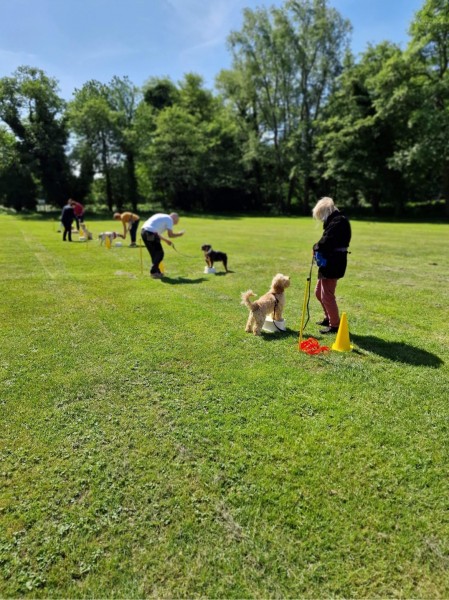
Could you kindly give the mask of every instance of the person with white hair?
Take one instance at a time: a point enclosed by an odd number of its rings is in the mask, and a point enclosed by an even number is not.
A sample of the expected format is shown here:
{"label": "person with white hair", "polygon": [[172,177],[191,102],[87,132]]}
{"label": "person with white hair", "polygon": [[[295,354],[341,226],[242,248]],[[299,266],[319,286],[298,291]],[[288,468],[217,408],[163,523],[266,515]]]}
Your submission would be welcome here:
{"label": "person with white hair", "polygon": [[323,234],[319,241],[313,246],[315,260],[318,267],[318,280],[315,290],[315,294],[324,311],[324,318],[316,324],[323,326],[319,333],[328,334],[337,332],[340,324],[339,309],[336,301],[335,292],[338,279],[344,277],[347,265],[347,258],[351,236],[351,227],[348,219],[337,209],[332,198],[324,197],[317,202],[312,212],[313,218],[323,222]]}
{"label": "person with white hair", "polygon": [[159,266],[164,257],[164,252],[162,247],[161,240],[171,246],[174,244],[161,234],[167,232],[168,238],[174,238],[184,235],[184,230],[177,233],[173,233],[173,227],[179,223],[179,215],[176,213],[167,214],[161,213],[157,213],[145,221],[142,226],[141,235],[143,241],[152,259],[152,265],[150,274],[153,279],[162,279],[162,274]]}

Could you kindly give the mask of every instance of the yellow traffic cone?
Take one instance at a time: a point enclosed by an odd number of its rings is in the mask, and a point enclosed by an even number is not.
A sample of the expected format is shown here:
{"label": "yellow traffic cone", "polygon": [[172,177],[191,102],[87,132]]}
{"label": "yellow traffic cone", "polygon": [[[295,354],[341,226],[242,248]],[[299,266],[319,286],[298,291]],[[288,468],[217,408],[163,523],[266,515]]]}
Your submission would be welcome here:
{"label": "yellow traffic cone", "polygon": [[105,243],[106,248],[109,249],[111,248],[111,241],[109,236],[106,236]]}
{"label": "yellow traffic cone", "polygon": [[339,327],[335,343],[332,346],[332,350],[343,352],[352,351],[353,347],[350,343],[349,333],[347,320],[346,313],[342,312],[341,318]]}
{"label": "yellow traffic cone", "polygon": [[166,273],[165,272],[165,269],[163,263],[164,262],[160,262],[159,265],[159,269],[162,274]]}

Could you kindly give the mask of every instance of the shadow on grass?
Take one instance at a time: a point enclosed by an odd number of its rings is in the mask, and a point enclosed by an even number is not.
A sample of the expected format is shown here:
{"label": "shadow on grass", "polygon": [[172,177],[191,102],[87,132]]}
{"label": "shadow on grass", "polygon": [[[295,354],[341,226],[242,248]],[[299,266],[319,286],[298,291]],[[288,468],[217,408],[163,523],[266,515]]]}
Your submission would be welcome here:
{"label": "shadow on grass", "polygon": [[298,338],[298,332],[288,328],[284,331],[274,332],[269,332],[261,331],[261,337],[266,340],[271,342],[274,341],[279,341],[286,338]]}
{"label": "shadow on grass", "polygon": [[192,284],[201,283],[207,280],[207,278],[202,277],[194,279],[191,279],[183,277],[172,278],[165,276],[164,276],[161,281],[170,285],[187,284]]}
{"label": "shadow on grass", "polygon": [[351,334],[351,338],[360,348],[377,354],[391,360],[417,366],[426,366],[435,368],[439,368],[444,362],[437,356],[427,351],[405,343],[401,342],[383,340],[374,336],[364,336]]}

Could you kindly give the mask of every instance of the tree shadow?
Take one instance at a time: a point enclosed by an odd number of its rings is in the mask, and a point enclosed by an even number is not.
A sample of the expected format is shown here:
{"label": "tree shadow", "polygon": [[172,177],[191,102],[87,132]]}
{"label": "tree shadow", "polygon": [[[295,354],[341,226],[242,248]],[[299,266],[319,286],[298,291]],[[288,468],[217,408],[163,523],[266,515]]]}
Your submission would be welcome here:
{"label": "tree shadow", "polygon": [[426,366],[434,368],[439,368],[444,362],[436,355],[422,349],[403,342],[383,340],[374,336],[364,336],[351,334],[351,338],[360,348],[384,357],[390,360],[416,366]]}
{"label": "tree shadow", "polygon": [[170,285],[187,284],[194,284],[201,283],[208,280],[207,279],[207,278],[202,277],[194,279],[191,279],[183,277],[172,278],[165,276],[161,279],[162,283],[166,283]]}

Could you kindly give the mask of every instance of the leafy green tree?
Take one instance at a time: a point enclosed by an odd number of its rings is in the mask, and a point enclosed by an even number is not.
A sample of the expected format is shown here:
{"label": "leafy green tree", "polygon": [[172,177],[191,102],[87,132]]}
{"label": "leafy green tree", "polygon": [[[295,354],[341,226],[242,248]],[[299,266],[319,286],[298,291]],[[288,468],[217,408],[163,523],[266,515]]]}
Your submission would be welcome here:
{"label": "leafy green tree", "polygon": [[[133,210],[137,211],[138,198],[136,172],[137,132],[135,126],[136,111],[140,100],[140,91],[126,78],[115,77],[106,85],[94,80],[86,83],[80,90],[76,90],[74,99],[69,105],[68,113],[70,126],[78,138],[72,158],[76,158],[81,169],[85,166],[85,172],[91,175],[91,184],[95,171],[103,176],[108,208],[112,211],[115,205],[120,211],[126,199],[132,206]],[[118,187],[117,166],[124,165],[125,182]]]}
{"label": "leafy green tree", "polygon": [[143,88],[143,97],[146,104],[147,104],[157,111],[173,106],[178,100],[179,96],[179,92],[174,83],[168,78],[159,78],[153,77],[146,82]]}
{"label": "leafy green tree", "polygon": [[187,74],[180,83],[176,94],[172,93],[173,103],[158,109],[153,109],[152,115],[139,113],[139,118],[148,118],[147,127],[141,127],[148,144],[140,150],[139,177],[147,188],[151,187],[152,194],[165,206],[177,206],[184,209],[194,208],[215,210],[222,209],[230,209],[242,190],[240,159],[237,137],[237,130],[232,115],[223,106],[221,101],[204,88],[202,78],[194,74]]}
{"label": "leafy green tree", "polygon": [[[312,154],[315,146],[316,126],[327,96],[332,89],[335,77],[340,72],[343,54],[347,46],[350,26],[335,9],[328,8],[326,0],[289,0],[280,8],[245,10],[243,29],[228,36],[233,58],[233,70],[238,76],[220,75],[221,90],[233,102],[236,114],[244,122],[247,134],[246,154],[254,164],[263,169],[263,177],[269,194],[273,193],[275,202],[281,211],[289,211],[294,195],[300,195],[303,211],[308,211],[310,191],[313,184],[313,171]],[[255,161],[254,152],[258,157]]]}
{"label": "leafy green tree", "polygon": [[414,143],[409,145],[398,159],[401,164],[408,164],[414,169],[418,168],[425,169],[429,174],[429,179],[435,177],[435,166],[436,164],[441,193],[446,203],[446,213],[449,217],[449,33],[449,3],[445,0],[426,0],[421,10],[417,12],[416,16],[410,27],[411,41],[407,50],[407,56],[412,68],[407,92],[407,101],[413,105],[409,121],[410,133],[413,137]]}
{"label": "leafy green tree", "polygon": [[58,95],[57,81],[49,77],[40,69],[24,66],[18,68],[13,76],[0,79],[0,118],[9,128],[18,142],[17,149],[22,172],[29,171],[40,184],[48,202],[57,205],[63,205],[70,193],[71,176],[65,150],[68,136],[64,114],[65,103]]}
{"label": "leafy green tree", "polygon": [[[114,135],[117,147],[124,158],[126,177],[126,196],[133,209],[136,213],[138,209],[138,200],[136,170],[136,157],[139,145],[138,136],[138,132],[136,128],[136,115],[138,106],[141,100],[141,95],[140,91],[136,86],[132,84],[128,77],[113,77],[107,88],[107,98],[112,114],[112,119]],[[122,210],[122,203],[119,198],[118,209]]]}
{"label": "leafy green tree", "polygon": [[2,127],[0,127],[0,203],[6,206],[20,211],[24,208],[34,209],[36,204],[37,188],[31,172],[25,163],[21,160],[20,149],[14,135]]}
{"label": "leafy green tree", "polygon": [[[90,80],[80,89],[75,91],[73,101],[69,103],[68,110],[69,125],[76,136],[76,143],[73,157],[78,163],[80,169],[83,164],[91,165],[91,171],[101,174],[104,182],[104,191],[109,210],[113,210],[115,200],[113,190],[111,173],[114,164],[119,160],[115,134],[116,129],[110,105],[108,101],[108,91],[107,86],[95,80]],[[94,174],[93,172],[89,182],[89,187],[92,182]]]}
{"label": "leafy green tree", "polygon": [[349,54],[340,80],[326,107],[318,138],[316,158],[324,167],[321,175],[331,188],[331,193],[338,196],[339,202],[357,204],[363,200],[371,205],[376,214],[382,202],[394,205],[399,211],[406,201],[408,189],[405,179],[393,159],[400,146],[406,123],[404,113],[399,120],[399,115],[383,110],[388,92],[385,87],[390,75],[402,61],[402,52],[396,45],[386,42],[369,47],[356,65]]}

